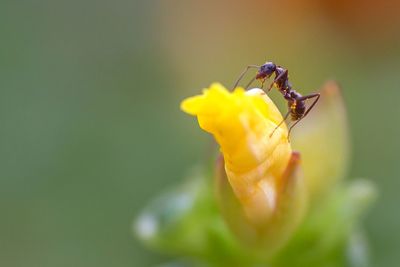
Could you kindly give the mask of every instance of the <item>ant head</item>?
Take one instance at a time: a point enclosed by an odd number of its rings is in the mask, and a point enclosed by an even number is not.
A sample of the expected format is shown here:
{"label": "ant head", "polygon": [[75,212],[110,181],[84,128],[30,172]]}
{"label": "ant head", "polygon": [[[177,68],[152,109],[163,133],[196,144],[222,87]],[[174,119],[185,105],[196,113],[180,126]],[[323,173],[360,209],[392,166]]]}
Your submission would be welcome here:
{"label": "ant head", "polygon": [[267,62],[261,66],[257,74],[257,79],[269,78],[275,71],[276,69],[276,65],[272,62]]}

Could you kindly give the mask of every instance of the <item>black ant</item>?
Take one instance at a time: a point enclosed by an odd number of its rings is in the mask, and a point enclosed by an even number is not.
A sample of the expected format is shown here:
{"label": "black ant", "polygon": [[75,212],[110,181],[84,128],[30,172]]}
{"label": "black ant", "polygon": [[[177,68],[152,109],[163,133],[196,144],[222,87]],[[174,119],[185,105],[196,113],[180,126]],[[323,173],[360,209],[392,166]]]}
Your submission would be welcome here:
{"label": "black ant", "polygon": [[[288,134],[288,140],[290,135],[291,131],[295,125],[303,119],[308,114],[318,101],[320,97],[320,93],[316,93],[303,96],[299,93],[294,90],[289,82],[288,75],[288,70],[276,65],[272,62],[267,62],[260,66],[254,65],[250,65],[246,67],[237,80],[234,86],[235,89],[239,83],[249,69],[257,67],[258,71],[254,78],[247,84],[246,89],[256,80],[261,80],[261,88],[263,88],[265,82],[271,75],[275,73],[275,78],[268,89],[268,93],[274,85],[281,93],[288,102],[288,111],[284,117],[284,119],[278,124],[270,135],[270,138],[275,131],[288,117],[290,115],[292,121],[296,121],[294,123],[290,128]],[[305,100],[315,98],[312,104],[307,109]]]}

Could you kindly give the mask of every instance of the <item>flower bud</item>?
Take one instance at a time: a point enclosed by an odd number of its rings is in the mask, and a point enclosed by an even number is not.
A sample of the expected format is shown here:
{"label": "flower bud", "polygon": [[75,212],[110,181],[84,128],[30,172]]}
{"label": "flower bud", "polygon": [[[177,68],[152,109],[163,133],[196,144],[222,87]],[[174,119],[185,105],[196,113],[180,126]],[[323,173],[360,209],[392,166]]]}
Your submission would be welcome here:
{"label": "flower bud", "polygon": [[288,133],[285,123],[280,124],[283,119],[281,114],[275,105],[261,89],[253,89],[246,92],[241,88],[237,88],[232,92],[227,91],[221,84],[214,83],[200,95],[186,99],[182,103],[181,108],[186,112],[197,117],[201,128],[212,134],[220,146],[223,159],[223,167],[219,172],[218,193],[223,214],[228,224],[239,239],[245,243],[259,247],[268,248],[270,252],[285,242],[301,220],[305,206],[306,192],[303,186],[303,179],[299,170],[299,154],[293,154],[287,137]]}

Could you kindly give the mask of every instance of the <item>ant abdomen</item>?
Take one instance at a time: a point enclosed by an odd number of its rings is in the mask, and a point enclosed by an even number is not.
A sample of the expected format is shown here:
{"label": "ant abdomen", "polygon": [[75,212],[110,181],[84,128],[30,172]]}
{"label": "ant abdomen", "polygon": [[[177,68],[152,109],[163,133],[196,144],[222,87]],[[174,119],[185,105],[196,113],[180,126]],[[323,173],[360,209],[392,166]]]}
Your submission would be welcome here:
{"label": "ant abdomen", "polygon": [[306,106],[304,101],[297,102],[295,101],[292,101],[288,102],[288,107],[290,111],[291,120],[294,121],[296,121],[302,118],[304,115],[306,111]]}

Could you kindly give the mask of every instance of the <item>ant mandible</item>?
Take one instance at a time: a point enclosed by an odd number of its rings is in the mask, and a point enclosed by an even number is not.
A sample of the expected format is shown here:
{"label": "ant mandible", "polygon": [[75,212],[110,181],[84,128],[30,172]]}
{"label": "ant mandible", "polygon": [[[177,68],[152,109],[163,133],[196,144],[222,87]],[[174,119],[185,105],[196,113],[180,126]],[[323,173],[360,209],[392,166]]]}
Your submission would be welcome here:
{"label": "ant mandible", "polygon": [[[274,81],[269,85],[268,92],[272,89],[273,85],[280,91],[284,98],[288,103],[288,111],[281,122],[278,124],[270,135],[270,137],[274,134],[275,130],[291,115],[291,120],[295,122],[290,128],[288,132],[288,141],[290,136],[291,131],[295,125],[301,121],[308,114],[318,101],[320,97],[320,93],[315,93],[303,96],[292,88],[292,86],[289,81],[288,70],[276,65],[272,62],[267,62],[261,66],[253,65],[248,65],[245,69],[240,75],[235,83],[234,88],[236,88],[239,83],[249,69],[254,68],[258,68],[257,74],[250,81],[247,85],[245,89],[247,89],[256,79],[261,81],[261,88],[263,88],[265,82],[272,74],[276,74],[275,75]],[[315,98],[311,105],[307,109],[305,101]]]}

